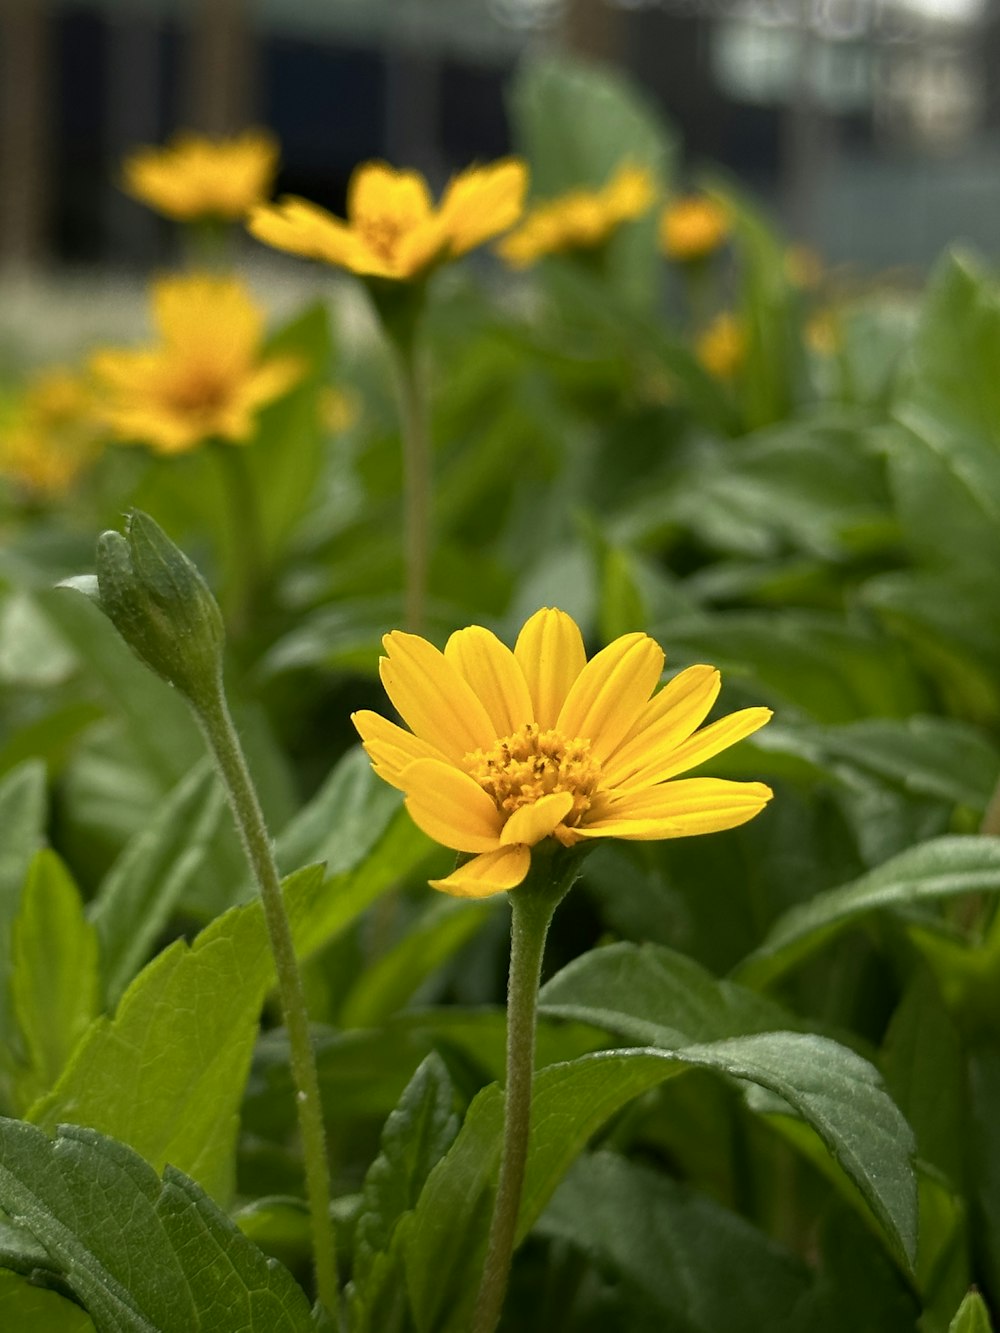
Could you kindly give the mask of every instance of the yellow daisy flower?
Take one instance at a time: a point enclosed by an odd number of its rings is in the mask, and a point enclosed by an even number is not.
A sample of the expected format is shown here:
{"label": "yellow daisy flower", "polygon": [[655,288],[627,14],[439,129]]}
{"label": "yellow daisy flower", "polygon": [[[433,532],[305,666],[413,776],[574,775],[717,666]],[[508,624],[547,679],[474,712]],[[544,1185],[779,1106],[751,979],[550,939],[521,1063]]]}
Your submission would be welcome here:
{"label": "yellow daisy flower", "polygon": [[497,252],[514,268],[528,267],[544,256],[575,250],[595,248],[605,243],[621,224],[642,216],[651,206],[656,192],[652,174],[644,168],[626,163],[598,190],[576,189],[537,206],[528,213],[521,225],[497,246]]}
{"label": "yellow daisy flower", "polygon": [[689,262],[705,258],[719,249],[728,238],[730,226],[727,212],[723,206],[708,196],[696,195],[681,198],[667,205],[660,217],[660,239],[662,248],[669,258],[682,262]]}
{"label": "yellow daisy flower", "polygon": [[356,168],[349,183],[346,222],[307,200],[289,196],[253,211],[247,224],[252,235],[279,249],[336,265],[363,276],[400,280],[419,278],[438,262],[458,257],[511,227],[521,215],[527,182],[527,167],[520,159],[507,158],[485,167],[471,167],[453,178],[436,208],[424,178],[416,171],[397,170],[383,162],[368,162]]}
{"label": "yellow daisy flower", "polygon": [[745,363],[747,347],[746,333],[743,324],[730,312],[721,312],[696,339],[695,353],[698,360],[709,373],[719,380],[732,380]]}
{"label": "yellow daisy flower", "polygon": [[252,437],[258,409],[285,393],[305,372],[301,360],[288,356],[261,357],[265,325],[264,314],[242,282],[233,277],[197,273],[157,280],[152,289],[153,314],[160,341],[142,348],[101,349],[92,356],[91,367],[101,394],[100,415],[120,440],[141,441],[164,455],[185,452],[211,437],[244,444]]}
{"label": "yellow daisy flower", "polygon": [[528,875],[532,849],[551,838],[566,847],[603,836],[648,841],[733,828],[755,816],[773,795],[765,784],[704,777],[673,779],[760,728],[772,714],[767,708],[747,708],[698,730],[719,694],[719,672],[710,666],[691,666],[654,694],[665,658],[657,643],[641,632],[622,635],[588,662],[580,630],[567,613],[543,608],[526,622],[512,651],[484,627],[472,626],[452,634],[443,653],[419,636],[396,631],[386,635],[379,673],[387,693],[409,731],[368,710],[352,718],[378,776],[406,793],[406,805],[416,824],[438,843],[473,857],[445,879],[431,881],[431,886],[458,896],[481,898],[515,888]]}
{"label": "yellow daisy flower", "polygon": [[123,164],[124,189],[136,199],[171,218],[182,221],[212,218],[234,221],[243,218],[251,208],[265,200],[272,190],[280,151],[275,137],[265,132],[252,129],[232,138],[214,139],[190,133],[179,133],[166,147],[141,147],[127,157]]}
{"label": "yellow daisy flower", "polygon": [[0,429],[0,472],[24,490],[38,496],[57,497],[67,492],[98,452],[98,429],[90,387],[81,375],[63,368],[54,368],[38,374],[28,386]]}

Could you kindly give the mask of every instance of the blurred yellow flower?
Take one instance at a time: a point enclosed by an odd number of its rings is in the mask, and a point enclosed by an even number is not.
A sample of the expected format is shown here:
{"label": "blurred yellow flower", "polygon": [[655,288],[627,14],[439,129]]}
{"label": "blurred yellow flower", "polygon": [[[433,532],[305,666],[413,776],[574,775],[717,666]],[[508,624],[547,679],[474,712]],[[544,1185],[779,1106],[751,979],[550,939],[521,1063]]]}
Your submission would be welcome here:
{"label": "blurred yellow flower", "polygon": [[339,266],[360,275],[405,281],[421,277],[437,263],[460,256],[511,227],[521,215],[527,183],[527,167],[520,159],[506,158],[484,167],[472,167],[453,177],[436,208],[425,179],[415,171],[397,170],[383,162],[368,162],[356,168],[349,183],[346,222],[304,199],[288,195],[272,205],[255,208],[248,222],[249,231],[260,240],[279,249]]}
{"label": "blurred yellow flower", "polygon": [[410,731],[368,710],[352,715],[377,774],[406,793],[406,805],[416,824],[438,843],[473,857],[445,879],[431,881],[431,886],[461,897],[485,897],[517,887],[529,872],[532,849],[550,838],[565,846],[604,836],[647,841],[729,829],[754,817],[773,795],[765,784],[709,778],[673,779],[760,728],[771,715],[767,708],[745,708],[698,730],[719,694],[720,675],[712,666],[689,666],[654,694],[665,658],[656,642],[641,632],[622,635],[588,662],[580,630],[567,613],[543,608],[524,624],[513,652],[486,629],[475,625],[452,634],[443,653],[418,636],[397,631],[387,634],[379,671],[386,692]]}
{"label": "blurred yellow flower", "polygon": [[118,439],[145,443],[164,455],[184,452],[211,438],[245,444],[253,435],[257,410],[286,392],[305,372],[301,360],[290,356],[261,357],[265,317],[246,287],[234,277],[197,273],[155,281],[152,291],[153,314],[160,341],[140,348],[102,349],[93,354],[91,365],[101,396],[99,411]]}
{"label": "blurred yellow flower", "polygon": [[184,221],[205,218],[236,220],[243,218],[251,208],[265,200],[272,190],[280,151],[275,137],[263,131],[250,130],[231,138],[213,139],[190,133],[180,133],[165,147],[141,147],[128,156],[123,163],[124,189],[133,197],[173,219]]}
{"label": "blurred yellow flower", "polygon": [[660,216],[660,239],[662,248],[669,258],[682,262],[689,262],[705,258],[719,249],[728,238],[730,227],[728,213],[720,203],[705,195],[695,195],[681,198],[667,205]]}
{"label": "blurred yellow flower", "polygon": [[826,307],[814,312],[806,322],[803,331],[806,344],[814,352],[822,356],[834,356],[843,346],[843,331],[841,318],[838,311],[832,307]]}
{"label": "blurred yellow flower", "polygon": [[731,312],[721,312],[696,339],[695,353],[698,360],[709,373],[721,380],[732,380],[745,362],[747,343],[745,327]]}
{"label": "blurred yellow flower", "polygon": [[655,195],[655,184],[652,174],[645,168],[625,162],[600,190],[577,189],[540,204],[528,212],[522,224],[495,247],[502,258],[514,268],[527,267],[545,256],[569,251],[593,249],[605,243],[621,224],[642,216],[652,205]]}
{"label": "blurred yellow flower", "polygon": [[99,429],[95,418],[93,397],[89,386],[81,375],[62,368],[54,368],[38,374],[29,384],[0,427],[0,472],[29,494],[41,497],[57,497],[66,493],[98,452]]}

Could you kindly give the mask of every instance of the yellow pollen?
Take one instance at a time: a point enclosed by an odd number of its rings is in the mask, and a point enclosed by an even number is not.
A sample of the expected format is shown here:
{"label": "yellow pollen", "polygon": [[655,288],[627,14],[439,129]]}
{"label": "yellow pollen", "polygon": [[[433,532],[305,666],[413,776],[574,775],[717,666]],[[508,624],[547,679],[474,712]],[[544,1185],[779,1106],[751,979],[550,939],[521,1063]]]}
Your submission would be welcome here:
{"label": "yellow pollen", "polygon": [[357,224],[369,246],[387,263],[392,262],[405,226],[399,220],[393,217],[372,215],[358,220]]}
{"label": "yellow pollen", "polygon": [[567,739],[555,730],[544,730],[534,723],[527,723],[516,732],[498,741],[491,749],[469,752],[462,761],[467,771],[494,800],[499,810],[509,816],[517,809],[552,793],[569,792],[573,794],[574,804],[562,824],[574,827],[590,807],[592,799],[601,779],[600,767],[590,754],[590,740],[576,738]]}
{"label": "yellow pollen", "polygon": [[166,388],[164,395],[170,406],[179,411],[195,413],[199,411],[209,411],[221,407],[230,393],[230,386],[221,376],[204,371],[200,372],[193,371],[177,377],[175,381]]}

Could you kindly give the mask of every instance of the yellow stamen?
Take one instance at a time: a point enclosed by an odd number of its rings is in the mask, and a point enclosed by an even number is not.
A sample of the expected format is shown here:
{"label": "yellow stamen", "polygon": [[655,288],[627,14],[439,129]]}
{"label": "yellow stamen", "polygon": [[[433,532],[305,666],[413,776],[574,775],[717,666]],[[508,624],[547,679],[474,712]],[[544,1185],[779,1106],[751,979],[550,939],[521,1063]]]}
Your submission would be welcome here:
{"label": "yellow stamen", "polygon": [[567,739],[554,729],[543,730],[537,723],[527,723],[516,732],[500,740],[490,749],[472,751],[465,756],[462,765],[496,803],[499,810],[509,816],[517,809],[553,793],[570,792],[574,799],[573,806],[563,821],[564,826],[574,827],[591,807],[592,799],[601,779],[601,768],[591,756],[589,740],[576,738]]}

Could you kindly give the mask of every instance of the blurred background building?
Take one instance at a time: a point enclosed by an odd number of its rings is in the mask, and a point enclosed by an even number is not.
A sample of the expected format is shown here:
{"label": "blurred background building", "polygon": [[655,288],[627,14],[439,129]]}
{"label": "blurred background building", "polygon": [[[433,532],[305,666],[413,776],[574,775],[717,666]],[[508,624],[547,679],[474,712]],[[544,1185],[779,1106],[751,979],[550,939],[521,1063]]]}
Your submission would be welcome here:
{"label": "blurred background building", "polygon": [[11,266],[94,263],[144,267],[161,255],[167,228],[117,189],[117,168],[123,152],[138,143],[160,142],[181,126],[221,133],[263,123],[278,133],[284,150],[280,187],[340,209],[351,166],[373,155],[420,167],[436,181],[473,159],[494,157],[509,148],[503,89],[516,62],[538,49],[560,48],[612,64],[633,77],[680,134],[686,170],[717,162],[758,195],[795,237],[813,243],[829,258],[873,266],[926,263],[956,235],[992,251],[1000,224],[1000,25],[996,0],[187,0],[0,0],[0,264]]}

